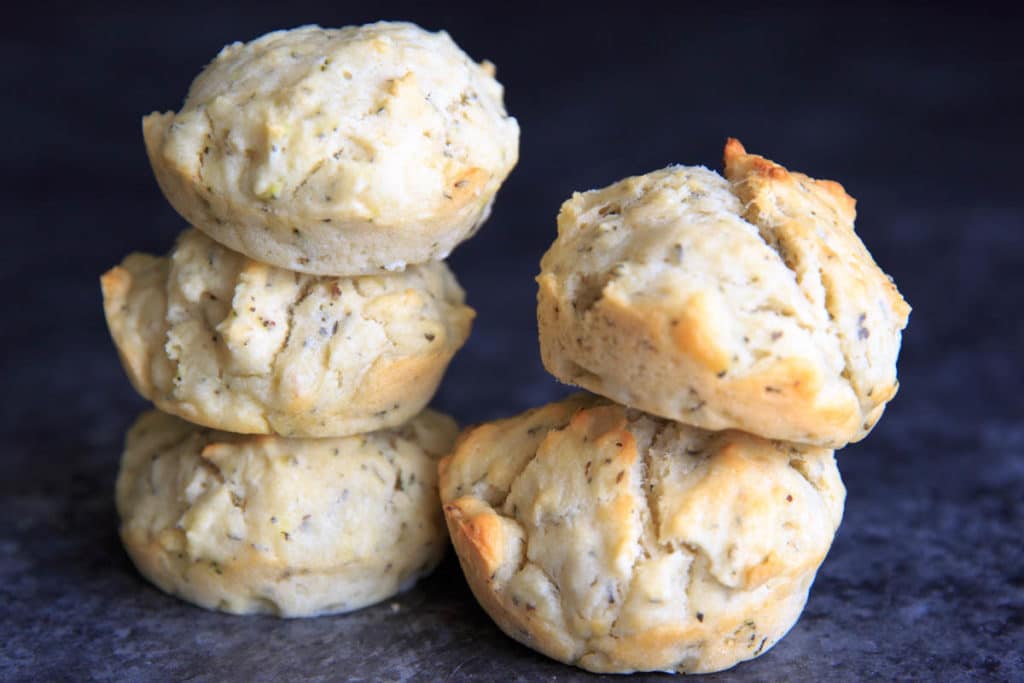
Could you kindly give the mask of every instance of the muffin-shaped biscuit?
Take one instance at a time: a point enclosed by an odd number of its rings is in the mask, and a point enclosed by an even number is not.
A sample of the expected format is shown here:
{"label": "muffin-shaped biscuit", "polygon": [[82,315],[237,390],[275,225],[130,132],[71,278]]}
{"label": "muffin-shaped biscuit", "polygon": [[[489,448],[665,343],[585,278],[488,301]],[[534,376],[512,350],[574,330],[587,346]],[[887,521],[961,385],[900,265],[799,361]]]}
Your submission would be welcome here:
{"label": "muffin-shaped biscuit", "polygon": [[449,531],[468,581],[477,599],[506,634],[551,657],[596,672],[659,670],[691,673],[721,670],[765,652],[794,625],[841,518],[845,493],[831,450],[765,440],[738,431],[710,432],[664,420],[594,397],[581,395],[505,420],[481,426],[462,434],[453,454],[440,463],[441,496]]}
{"label": "muffin-shaped biscuit", "polygon": [[140,572],[164,591],[200,606],[238,614],[267,613],[288,618],[349,611],[380,601],[409,586],[436,566],[447,543],[436,490],[436,459],[448,451],[457,430],[451,418],[428,410],[399,428],[343,438],[307,439],[238,435],[207,430],[154,410],[142,415],[128,433],[115,493],[123,543]]}
{"label": "muffin-shaped biscuit", "polygon": [[163,410],[202,425],[233,432],[312,437],[342,436],[400,424],[420,411],[432,397],[452,356],[467,338],[474,312],[463,304],[463,293],[445,264],[436,262],[410,267],[405,272],[347,278],[319,277],[275,268],[226,249],[197,230],[185,230],[168,258],[135,253],[101,277],[108,326],[130,379],[140,393]]}
{"label": "muffin-shaped biscuit", "polygon": [[745,152],[739,143],[731,140],[726,149],[726,179],[704,168],[676,166],[574,196],[562,206],[558,219],[558,237],[540,264],[538,308],[541,353],[546,368],[559,379],[664,417],[713,430],[736,428],[766,437],[836,447],[865,437],[897,390],[896,361],[909,310],[890,279],[879,269],[854,231],[854,202],[837,183],[813,180]]}
{"label": "muffin-shaped biscuit", "polygon": [[181,112],[154,113],[142,120],[145,143],[157,180],[170,203],[187,220],[222,243],[253,258],[285,268],[317,274],[353,275],[400,269],[408,264],[443,258],[485,220],[497,190],[518,159],[518,124],[505,112],[493,65],[473,62],[444,32],[429,33],[410,23],[384,23],[330,30],[312,26],[270,33],[251,42],[231,44],[194,80]]}

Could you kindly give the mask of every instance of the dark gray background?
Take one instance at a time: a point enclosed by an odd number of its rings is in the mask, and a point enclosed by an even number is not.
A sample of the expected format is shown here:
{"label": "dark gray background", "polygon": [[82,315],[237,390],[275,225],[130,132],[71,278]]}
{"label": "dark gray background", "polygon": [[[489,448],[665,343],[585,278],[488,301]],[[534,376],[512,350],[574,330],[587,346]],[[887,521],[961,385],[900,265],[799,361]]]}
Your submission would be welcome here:
{"label": "dark gray background", "polygon": [[533,281],[541,254],[553,238],[558,205],[572,193],[676,162],[717,167],[726,135],[794,169],[840,181],[859,201],[858,232],[914,308],[900,361],[901,392],[870,437],[838,455],[849,493],[845,520],[800,622],[772,652],[710,680],[1024,680],[1024,371],[1019,360],[1024,346],[1024,221],[1019,191],[1024,64],[1018,44],[1024,24],[1016,14],[983,6],[881,5],[842,9],[795,4],[771,8],[734,2],[665,10],[652,3],[619,4],[609,11],[587,6],[309,2],[297,0],[223,9],[206,3],[42,5],[6,20],[0,34],[2,281],[4,296],[0,377],[4,377],[0,495],[0,680],[557,680],[591,677],[533,654],[502,636],[472,600],[451,557],[433,577],[394,601],[347,616],[298,621],[233,617],[202,611],[160,594],[137,575],[118,544],[112,490],[123,432],[145,405],[128,386],[103,324],[97,277],[131,250],[165,251],[183,225],[160,195],[145,159],[139,120],[145,112],[178,108],[192,78],[224,43],[303,23],[337,26],[393,17],[448,30],[467,53],[496,62],[509,109],[522,126],[521,162],[501,192],[489,223],[450,260],[479,315],[472,338],[453,363],[435,404],[465,423],[509,415],[565,393],[543,372],[537,353]]}

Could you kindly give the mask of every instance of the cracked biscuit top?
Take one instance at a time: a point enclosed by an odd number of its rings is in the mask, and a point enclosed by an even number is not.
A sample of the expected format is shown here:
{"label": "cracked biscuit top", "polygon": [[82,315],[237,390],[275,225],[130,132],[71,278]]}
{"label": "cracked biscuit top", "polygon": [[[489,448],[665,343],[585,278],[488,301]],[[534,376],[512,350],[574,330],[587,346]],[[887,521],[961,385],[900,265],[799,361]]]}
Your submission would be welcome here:
{"label": "cracked biscuit top", "polygon": [[495,80],[493,64],[473,62],[444,32],[430,33],[412,24],[383,22],[334,30],[311,26],[270,33],[251,42],[228,44],[194,81],[180,112],[153,113],[142,120],[145,143],[156,178],[170,203],[188,221],[228,247],[279,267],[316,274],[349,275],[372,273],[443,258],[487,218],[493,198],[518,159],[518,124],[504,110],[502,86]]}
{"label": "cracked biscuit top", "polygon": [[541,352],[545,367],[561,381],[574,384],[651,413],[708,429],[740,429],[766,437],[836,447],[865,437],[897,390],[896,361],[909,309],[890,279],[879,269],[854,231],[854,201],[833,181],[816,181],[747,152],[733,139],[726,146],[726,178],[704,168],[675,166],[615,183],[607,188],[576,194],[560,208],[557,239],[542,259],[539,277],[538,316]]}
{"label": "cracked biscuit top", "polygon": [[450,417],[427,410],[397,428],[343,438],[301,439],[230,434],[202,428],[155,410],[143,414],[128,432],[115,492],[123,543],[140,572],[165,591],[206,608],[240,614],[261,613],[293,617],[349,611],[384,599],[408,586],[438,563],[447,544],[436,488],[436,460],[449,450],[458,429]]}
{"label": "cracked biscuit top", "polygon": [[345,278],[313,276],[273,267],[230,251],[196,230],[185,230],[167,258],[135,253],[101,277],[107,322],[126,371],[136,390],[163,410],[202,425],[233,432],[311,437],[341,436],[397,425],[419,412],[430,401],[452,356],[467,338],[475,312],[464,304],[464,293],[443,261],[411,266],[403,272]]}
{"label": "cracked biscuit top", "polygon": [[737,431],[710,432],[659,418],[582,393],[515,417],[466,430],[439,467],[441,498],[453,543],[474,595],[506,634],[553,658],[601,673],[658,670],[692,673],[721,670],[768,650],[799,617],[816,570],[826,555],[842,516],[845,493],[831,450],[763,439]]}

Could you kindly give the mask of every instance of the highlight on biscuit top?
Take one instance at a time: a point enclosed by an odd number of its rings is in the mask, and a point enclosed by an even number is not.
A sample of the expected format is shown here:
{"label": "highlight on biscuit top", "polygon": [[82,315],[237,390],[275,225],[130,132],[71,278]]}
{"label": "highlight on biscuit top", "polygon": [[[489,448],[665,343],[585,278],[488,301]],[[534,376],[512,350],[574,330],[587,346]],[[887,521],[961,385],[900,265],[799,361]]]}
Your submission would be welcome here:
{"label": "highlight on biscuit top", "polygon": [[725,149],[725,177],[700,166],[674,166],[572,196],[560,209],[557,238],[540,263],[538,311],[541,352],[545,367],[558,379],[660,416],[712,430],[736,428],[765,437],[836,448],[865,437],[897,390],[896,361],[909,309],[890,278],[879,268],[854,230],[854,202],[837,182],[813,179],[746,151],[738,141],[730,140]]}
{"label": "highlight on biscuit top", "polygon": [[503,92],[492,63],[471,60],[445,32],[432,33],[409,23],[382,22],[333,30],[311,26],[269,33],[250,42],[227,45],[194,81],[180,112],[153,113],[143,119],[144,138],[154,173],[167,199],[186,220],[230,248],[275,266],[322,275],[353,275],[400,269],[409,264],[442,259],[487,218],[496,192],[518,160],[519,125],[504,109]]}

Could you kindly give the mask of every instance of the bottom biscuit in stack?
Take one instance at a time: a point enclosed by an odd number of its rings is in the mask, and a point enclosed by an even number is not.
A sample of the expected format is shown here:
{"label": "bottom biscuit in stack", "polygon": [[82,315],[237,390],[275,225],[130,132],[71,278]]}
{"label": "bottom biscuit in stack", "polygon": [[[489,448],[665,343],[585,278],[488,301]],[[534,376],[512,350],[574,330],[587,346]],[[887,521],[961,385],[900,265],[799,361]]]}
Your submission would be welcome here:
{"label": "bottom biscuit in stack", "polygon": [[447,542],[436,487],[436,461],[448,452],[458,429],[451,418],[427,409],[400,427],[342,438],[308,439],[238,435],[199,427],[155,410],[142,415],[128,433],[116,489],[123,544],[140,572],[164,591],[206,608],[239,614],[268,613],[284,617],[301,617],[351,611],[384,599],[408,587],[438,565]]}
{"label": "bottom biscuit in stack", "polygon": [[553,658],[596,672],[666,671],[691,673],[719,671],[764,653],[790,629],[802,611],[812,581],[831,544],[842,515],[845,491],[831,450],[763,439],[737,431],[709,432],[645,414],[598,397],[582,394],[526,413],[467,431],[439,466],[441,497],[452,541],[474,595],[506,634]]}

